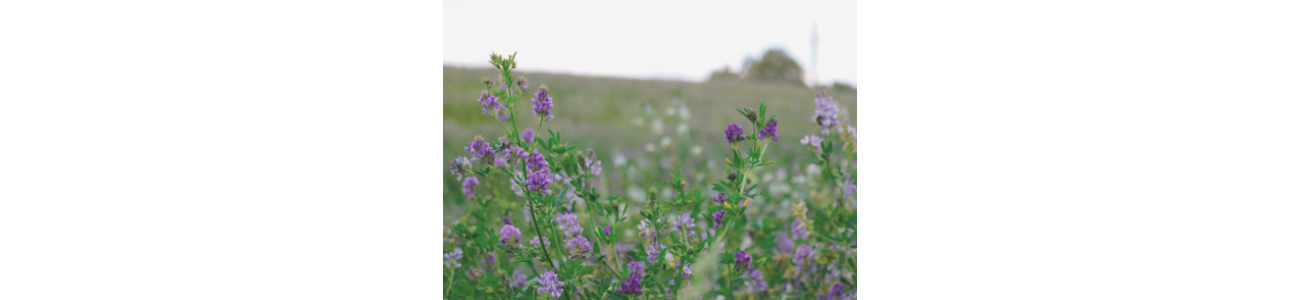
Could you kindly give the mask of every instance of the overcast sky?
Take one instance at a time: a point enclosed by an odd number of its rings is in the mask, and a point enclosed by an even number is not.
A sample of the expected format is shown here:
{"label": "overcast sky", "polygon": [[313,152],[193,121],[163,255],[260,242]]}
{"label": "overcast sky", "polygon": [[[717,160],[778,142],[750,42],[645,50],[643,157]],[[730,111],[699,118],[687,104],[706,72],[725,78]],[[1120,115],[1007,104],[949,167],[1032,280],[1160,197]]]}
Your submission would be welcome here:
{"label": "overcast sky", "polygon": [[811,41],[814,23],[817,29],[818,43],[817,81],[826,84],[837,80],[856,86],[856,4],[852,1],[637,1],[452,1],[445,2],[444,64],[457,66],[490,67],[486,62],[490,52],[507,53],[518,51],[519,70],[642,78],[653,78],[698,81],[706,79],[711,71],[727,66],[737,71],[746,56],[756,57],[769,47],[782,47],[809,73],[811,69]]}

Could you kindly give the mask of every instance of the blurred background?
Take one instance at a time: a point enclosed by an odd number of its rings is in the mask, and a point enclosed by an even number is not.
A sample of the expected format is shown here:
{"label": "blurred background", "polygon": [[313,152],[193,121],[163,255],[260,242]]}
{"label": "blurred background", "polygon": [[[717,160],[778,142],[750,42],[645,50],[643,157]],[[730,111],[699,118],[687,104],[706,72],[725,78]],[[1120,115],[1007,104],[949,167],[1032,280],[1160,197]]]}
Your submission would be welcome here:
{"label": "blurred background", "polygon": [[[563,133],[566,142],[584,148],[593,148],[604,165],[606,178],[596,184],[602,194],[623,193],[639,199],[647,188],[663,188],[661,183],[680,167],[690,182],[707,182],[721,175],[722,156],[730,153],[722,132],[728,123],[746,124],[735,108],[757,108],[761,100],[769,104],[768,114],[778,116],[780,140],[769,151],[778,164],[764,169],[768,179],[786,184],[800,184],[811,154],[798,143],[802,136],[821,132],[813,121],[815,92],[824,91],[838,104],[842,122],[856,124],[856,4],[852,1],[664,1],[610,4],[592,1],[446,1],[444,39],[444,161],[465,155],[464,146],[478,133],[490,139],[503,135],[494,118],[481,114],[477,100],[484,76],[495,80],[500,74],[488,64],[489,54],[518,53],[516,75],[526,77],[530,85],[523,103],[543,84],[548,86],[554,99],[554,120],[543,126]],[[460,185],[453,176],[446,176],[446,215],[458,215]],[[537,120],[524,108],[521,125]]]}

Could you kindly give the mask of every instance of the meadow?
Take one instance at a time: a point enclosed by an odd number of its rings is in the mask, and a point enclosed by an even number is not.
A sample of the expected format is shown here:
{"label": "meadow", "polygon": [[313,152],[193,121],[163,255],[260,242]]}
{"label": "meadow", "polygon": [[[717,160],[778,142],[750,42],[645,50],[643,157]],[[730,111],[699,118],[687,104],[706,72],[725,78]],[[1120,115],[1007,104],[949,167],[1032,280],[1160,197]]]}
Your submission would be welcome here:
{"label": "meadow", "polygon": [[[493,68],[444,68],[444,177],[444,295],[487,299],[851,299],[856,286],[856,172],[855,94],[851,91],[816,91],[802,86],[757,84],[742,82],[692,82],[644,80],[537,73],[514,73],[514,57],[492,56]],[[838,121],[838,125],[819,126],[817,119]]]}

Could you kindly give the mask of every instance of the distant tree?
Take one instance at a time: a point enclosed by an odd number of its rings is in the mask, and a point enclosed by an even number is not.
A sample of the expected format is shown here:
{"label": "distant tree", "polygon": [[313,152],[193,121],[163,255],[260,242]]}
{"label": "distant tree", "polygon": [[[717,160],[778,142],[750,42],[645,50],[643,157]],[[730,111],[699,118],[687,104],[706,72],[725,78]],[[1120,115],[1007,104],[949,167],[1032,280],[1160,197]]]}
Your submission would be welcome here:
{"label": "distant tree", "polygon": [[740,75],[730,70],[729,66],[724,66],[724,69],[714,71],[709,77],[709,81],[717,82],[730,81],[740,81]]}
{"label": "distant tree", "polygon": [[792,84],[805,85],[803,78],[804,74],[802,68],[796,61],[789,57],[784,50],[774,48],[766,51],[759,59],[747,58],[744,64],[744,68],[742,72],[742,76],[746,81],[769,83],[787,83]]}

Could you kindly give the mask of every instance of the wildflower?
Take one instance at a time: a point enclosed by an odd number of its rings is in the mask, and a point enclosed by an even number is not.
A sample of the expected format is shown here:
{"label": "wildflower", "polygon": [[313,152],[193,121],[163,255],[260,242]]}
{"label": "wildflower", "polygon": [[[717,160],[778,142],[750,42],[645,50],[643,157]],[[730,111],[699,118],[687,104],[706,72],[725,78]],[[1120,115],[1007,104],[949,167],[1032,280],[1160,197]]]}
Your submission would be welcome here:
{"label": "wildflower", "polygon": [[486,256],[486,263],[489,264],[496,264],[497,260],[496,261],[496,256],[492,253],[488,253]]}
{"label": "wildflower", "polygon": [[760,131],[758,138],[762,139],[770,137],[772,141],[777,141],[779,137],[776,132],[777,121],[774,117],[771,122],[770,122],[763,128]]}
{"label": "wildflower", "polygon": [[725,214],[725,211],[719,211],[713,214],[713,219],[715,222],[715,227],[721,227],[722,223],[722,219]]}
{"label": "wildflower", "polygon": [[504,217],[503,220],[504,225],[512,225],[511,221],[508,217]]}
{"label": "wildflower", "polygon": [[516,81],[516,85],[522,90],[523,89],[527,89],[529,85],[525,78],[520,78]]}
{"label": "wildflower", "polygon": [[819,137],[815,135],[808,135],[801,139],[800,143],[804,145],[809,145],[816,149],[817,152],[822,152],[821,145],[823,140]]}
{"label": "wildflower", "polygon": [[548,195],[551,194],[549,187],[551,185],[553,176],[546,170],[531,173],[525,181],[529,189],[527,190],[538,191]]}
{"label": "wildflower", "polygon": [[[539,244],[539,237],[533,237],[535,238],[531,240],[531,245],[535,247],[540,245]],[[545,237],[541,237],[540,240],[541,243],[544,243],[546,249],[550,247],[549,241],[547,241]]]}
{"label": "wildflower", "polygon": [[539,282],[540,286],[537,291],[539,293],[549,293],[554,298],[559,299],[563,291],[561,287],[565,284],[559,280],[557,275],[554,270],[548,270],[539,277]]}
{"label": "wildflower", "polygon": [[476,186],[480,183],[476,177],[471,176],[465,178],[462,184],[462,188],[463,194],[471,200],[475,200]]}
{"label": "wildflower", "polygon": [[512,225],[507,224],[503,226],[499,232],[500,237],[498,242],[505,244],[510,243],[510,240],[513,239],[513,243],[518,243],[522,232],[517,228]]}
{"label": "wildflower", "polygon": [[536,131],[532,129],[525,129],[521,134],[521,138],[524,143],[531,143],[534,139],[536,135]]}
{"label": "wildflower", "polygon": [[547,87],[543,85],[535,95],[535,98],[530,100],[533,104],[533,110],[538,118],[542,118],[545,117],[547,121],[553,120],[553,116],[550,111],[553,107],[552,97],[549,95],[549,91]]}
{"label": "wildflower", "polygon": [[610,235],[612,230],[611,227],[607,226],[605,227],[604,228],[604,232],[606,235]]}
{"label": "wildflower", "polygon": [[659,242],[657,236],[652,238],[652,243],[647,247],[647,251],[648,259],[649,263],[654,264],[662,250],[666,248],[666,246]]}
{"label": "wildflower", "polygon": [[810,269],[812,260],[815,253],[811,247],[807,245],[800,245],[797,249],[793,258],[793,263],[796,267],[796,269]]}
{"label": "wildflower", "polygon": [[844,199],[848,199],[850,195],[854,193],[856,191],[856,187],[855,183],[852,179],[848,178],[846,178],[844,185]]}
{"label": "wildflower", "polygon": [[457,158],[453,159],[450,165],[450,169],[452,174],[457,176],[457,179],[462,179],[463,175],[468,175],[472,166],[470,160],[462,156],[458,156]]}
{"label": "wildflower", "polygon": [[724,132],[726,138],[732,146],[736,142],[745,140],[743,134],[743,128],[734,123],[730,123]]}
{"label": "wildflower", "polygon": [[822,126],[823,128],[822,134],[829,134],[829,128],[837,125],[838,109],[835,104],[832,97],[826,96],[824,90],[816,95],[815,102],[816,103],[815,120],[817,124]]}
{"label": "wildflower", "polygon": [[585,258],[586,253],[591,252],[591,245],[585,237],[577,236],[567,241],[566,246],[571,254],[570,258],[576,258],[581,257]]}
{"label": "wildflower", "polygon": [[715,198],[714,199],[715,202],[720,204],[725,202],[727,199],[727,195],[723,193],[719,192]]}
{"label": "wildflower", "polygon": [[693,229],[695,225],[693,218],[690,217],[689,213],[682,213],[678,221],[674,222],[674,230],[681,231],[685,234],[689,235],[693,233]]}
{"label": "wildflower", "polygon": [[652,224],[646,219],[642,219],[638,225],[639,232],[638,235],[641,239],[645,240],[646,239],[650,239],[654,232],[653,233],[654,228]]}
{"label": "wildflower", "polygon": [[489,153],[493,151],[490,146],[487,142],[483,140],[482,136],[477,136],[472,140],[471,140],[465,148],[465,150],[474,154],[476,156],[470,161],[480,161],[480,159]]}
{"label": "wildflower", "polygon": [[497,110],[502,108],[503,104],[497,100],[499,99],[491,95],[486,91],[482,91],[478,100],[478,102],[483,105],[482,114],[487,115],[492,115]]}
{"label": "wildflower", "polygon": [[750,282],[746,282],[746,284],[749,288],[749,292],[755,294],[763,291],[767,289],[767,283],[763,280],[762,275],[762,271],[758,269],[751,269],[743,275],[744,278],[750,280]]}
{"label": "wildflower", "polygon": [[592,173],[592,175],[598,175],[601,173],[602,169],[601,165],[601,161],[595,161],[592,165],[590,169]]}
{"label": "wildflower", "polygon": [[794,220],[791,225],[791,229],[795,239],[801,240],[807,238],[809,234],[807,227],[802,221],[798,220]]}
{"label": "wildflower", "polygon": [[559,229],[564,232],[566,236],[571,237],[576,236],[581,233],[583,229],[578,222],[576,214],[570,213],[558,215],[554,220],[558,225]]}
{"label": "wildflower", "polygon": [[503,109],[497,112],[497,118],[499,122],[503,122],[507,121],[510,117],[511,115],[507,110]]}
{"label": "wildflower", "polygon": [[789,253],[793,250],[794,246],[792,241],[788,237],[786,233],[782,232],[777,235],[776,241],[780,250],[780,252],[785,253]]}
{"label": "wildflower", "polygon": [[533,153],[526,159],[527,163],[528,171],[531,172],[547,171],[549,164],[546,160],[544,155],[540,151]]}
{"label": "wildflower", "polygon": [[450,267],[457,268],[463,265],[457,261],[463,258],[463,252],[461,248],[456,248],[451,252],[444,254],[444,265]]}
{"label": "wildflower", "polygon": [[525,273],[520,269],[515,269],[513,275],[513,280],[509,283],[509,287],[513,289],[517,289],[522,288],[526,285],[527,277]]}
{"label": "wildflower", "polygon": [[752,260],[751,262],[752,257],[743,250],[741,250],[734,253],[735,264],[736,270],[743,270],[753,269]]}
{"label": "wildflower", "polygon": [[842,295],[843,290],[843,286],[841,283],[837,283],[831,287],[826,294],[821,295],[817,297],[817,300],[829,300],[852,299],[846,295]]}
{"label": "wildflower", "polygon": [[645,265],[640,262],[628,262],[629,276],[621,285],[617,290],[618,293],[629,294],[642,295],[643,291],[641,287],[641,283]]}
{"label": "wildflower", "polygon": [[688,279],[693,276],[693,266],[689,264],[686,264],[682,269],[683,273],[685,274],[683,278]]}

